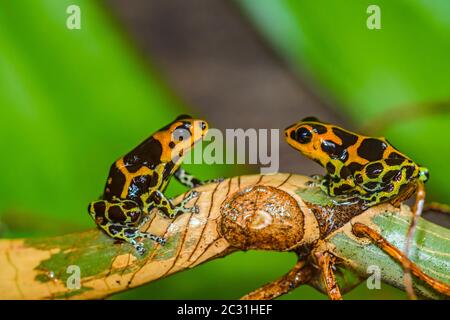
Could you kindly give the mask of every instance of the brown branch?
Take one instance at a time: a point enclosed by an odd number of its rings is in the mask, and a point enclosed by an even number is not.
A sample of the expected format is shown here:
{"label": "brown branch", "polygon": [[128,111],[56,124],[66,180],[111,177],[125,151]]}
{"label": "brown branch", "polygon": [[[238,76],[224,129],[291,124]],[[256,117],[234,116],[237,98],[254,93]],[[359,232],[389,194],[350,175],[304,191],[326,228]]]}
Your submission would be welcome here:
{"label": "brown branch", "polygon": [[[257,249],[261,250],[294,251],[302,257],[301,246],[314,244],[318,238],[323,239],[314,246],[325,246],[348,272],[344,274],[338,270],[336,275],[341,288],[344,293],[366,278],[367,263],[383,265],[383,280],[402,287],[401,269],[374,246],[351,234],[351,222],[362,222],[376,229],[383,224],[383,236],[400,248],[403,243],[397,242],[406,232],[409,212],[404,205],[401,210],[385,205],[355,214],[354,218],[325,237],[319,236],[319,229],[327,226],[318,224],[317,217],[312,212],[311,206],[320,207],[326,199],[322,193],[305,188],[308,177],[289,174],[237,176],[222,182],[199,187],[200,196],[190,202],[199,206],[199,214],[184,214],[172,221],[155,212],[144,230],[167,238],[167,244],[163,246],[145,240],[146,255],[138,256],[133,247],[125,243],[117,243],[97,229],[50,238],[38,239],[0,239],[0,299],[97,299],[160,279],[238,250]],[[448,230],[422,222],[417,226],[424,240],[414,247],[413,252],[426,252],[430,259],[416,262],[437,278],[448,283],[448,271],[445,266],[450,264],[448,249],[450,236]],[[274,298],[306,282],[321,290],[321,285],[317,280],[317,270],[300,261],[286,276],[246,296],[247,299]],[[422,295],[435,298],[439,296],[423,288],[418,285]],[[79,288],[77,280],[77,270],[79,270]],[[336,216],[334,209],[328,212]],[[349,272],[357,275],[349,278]]]}

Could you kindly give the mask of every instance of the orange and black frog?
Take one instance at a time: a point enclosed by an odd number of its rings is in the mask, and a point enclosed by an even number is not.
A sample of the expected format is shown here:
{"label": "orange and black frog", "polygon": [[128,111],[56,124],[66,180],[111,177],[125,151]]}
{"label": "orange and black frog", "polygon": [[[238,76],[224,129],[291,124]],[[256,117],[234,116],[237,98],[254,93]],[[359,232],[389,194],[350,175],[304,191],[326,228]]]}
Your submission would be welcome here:
{"label": "orange and black frog", "polygon": [[393,199],[411,183],[427,181],[429,176],[428,170],[420,166],[396,149],[384,137],[369,137],[354,133],[334,125],[324,123],[313,117],[308,117],[299,122],[292,125],[285,129],[285,137],[289,145],[325,168],[327,173],[323,176],[316,176],[322,190],[330,196],[335,198],[338,203],[361,201],[367,207]]}
{"label": "orange and black frog", "polygon": [[174,205],[171,200],[163,194],[172,176],[185,185],[191,188],[210,182],[218,181],[222,179],[216,179],[203,182],[189,174],[180,167],[184,154],[205,136],[208,130],[208,123],[183,114],[166,126],[156,132],[131,151],[113,163],[110,169],[103,195],[100,200],[94,201],[89,204],[88,211],[98,226],[113,238],[123,240],[132,244],[141,255],[145,251],[143,245],[136,240],[143,238],[148,238],[161,244],[165,244],[165,239],[139,230],[147,222],[151,210],[156,207],[171,219],[185,212],[198,212],[197,206],[187,208],[186,204],[192,199],[199,196],[196,191],[191,191],[180,204]]}
{"label": "orange and black frog", "polygon": [[[429,177],[428,169],[419,165],[395,148],[384,137],[369,137],[351,132],[337,126],[321,122],[317,118],[309,117],[297,123],[292,125],[285,129],[285,138],[291,146],[326,169],[326,175],[315,177],[322,190],[334,199],[335,204],[359,203],[365,208],[386,202],[395,204],[408,198],[411,194],[411,189],[415,194],[415,200],[412,210],[412,218],[408,229],[404,253],[408,257],[416,225],[423,210],[426,195],[424,185]],[[409,297],[415,298],[412,282],[410,264],[404,266],[404,274],[405,287]]]}

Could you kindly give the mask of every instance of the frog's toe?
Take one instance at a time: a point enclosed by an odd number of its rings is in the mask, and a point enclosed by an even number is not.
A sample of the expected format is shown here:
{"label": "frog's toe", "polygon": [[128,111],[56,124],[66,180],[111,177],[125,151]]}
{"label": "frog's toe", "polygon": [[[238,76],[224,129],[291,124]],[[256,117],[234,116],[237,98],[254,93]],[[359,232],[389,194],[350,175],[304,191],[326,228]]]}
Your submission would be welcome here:
{"label": "frog's toe", "polygon": [[199,192],[194,190],[195,191],[191,191],[188,196],[187,198],[192,199],[197,197],[201,194]]}
{"label": "frog's toe", "polygon": [[146,251],[146,249],[142,246],[138,246],[140,247],[136,248],[138,253],[142,256],[145,255]]}
{"label": "frog's toe", "polygon": [[317,182],[316,182],[313,180],[309,180],[307,181],[306,181],[305,185],[308,187],[315,187],[317,186]]}
{"label": "frog's toe", "polygon": [[170,219],[174,219],[177,215],[179,212],[179,211],[175,213],[171,213],[168,215]]}
{"label": "frog's toe", "polygon": [[143,245],[142,243],[135,243],[134,246],[138,254],[142,256],[143,255],[145,254],[146,250]]}
{"label": "frog's toe", "polygon": [[194,190],[194,191],[189,192],[187,195],[178,206],[181,207],[182,207],[182,212],[188,212],[191,211],[184,206],[191,200],[198,197],[200,194],[200,192]]}
{"label": "frog's toe", "polygon": [[142,233],[141,236],[149,239],[156,242],[157,243],[163,245],[165,245],[166,241],[166,239],[162,237],[160,237],[150,233]]}
{"label": "frog's toe", "polygon": [[307,181],[306,181],[305,185],[308,187],[313,188],[317,188],[322,186],[322,182],[318,180],[309,180]]}
{"label": "frog's toe", "polygon": [[199,207],[198,205],[194,205],[194,206],[190,208],[190,212],[196,214],[198,214],[200,212]]}

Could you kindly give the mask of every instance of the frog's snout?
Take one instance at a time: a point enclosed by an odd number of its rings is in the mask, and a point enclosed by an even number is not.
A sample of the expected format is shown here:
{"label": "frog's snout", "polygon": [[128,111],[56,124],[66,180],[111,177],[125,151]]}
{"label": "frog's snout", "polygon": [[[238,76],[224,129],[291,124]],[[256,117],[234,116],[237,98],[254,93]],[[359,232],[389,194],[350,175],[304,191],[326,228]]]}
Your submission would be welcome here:
{"label": "frog's snout", "polygon": [[205,137],[208,131],[209,127],[207,122],[203,120],[199,120],[196,125],[198,129],[199,127],[200,129],[201,137]]}

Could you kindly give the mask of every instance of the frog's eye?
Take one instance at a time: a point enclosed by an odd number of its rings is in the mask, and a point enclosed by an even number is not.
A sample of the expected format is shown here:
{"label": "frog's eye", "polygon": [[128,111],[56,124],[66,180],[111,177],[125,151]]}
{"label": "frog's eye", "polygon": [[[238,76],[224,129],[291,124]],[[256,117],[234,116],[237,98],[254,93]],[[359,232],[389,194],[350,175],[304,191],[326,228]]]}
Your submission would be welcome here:
{"label": "frog's eye", "polygon": [[[305,144],[310,142],[312,138],[312,136],[311,131],[304,127],[302,127],[292,132],[290,137],[302,144]],[[292,136],[293,134],[293,138]]]}
{"label": "frog's eye", "polygon": [[190,130],[184,127],[179,127],[175,129],[173,133],[173,140],[179,142],[186,140],[190,138],[191,134]]}

